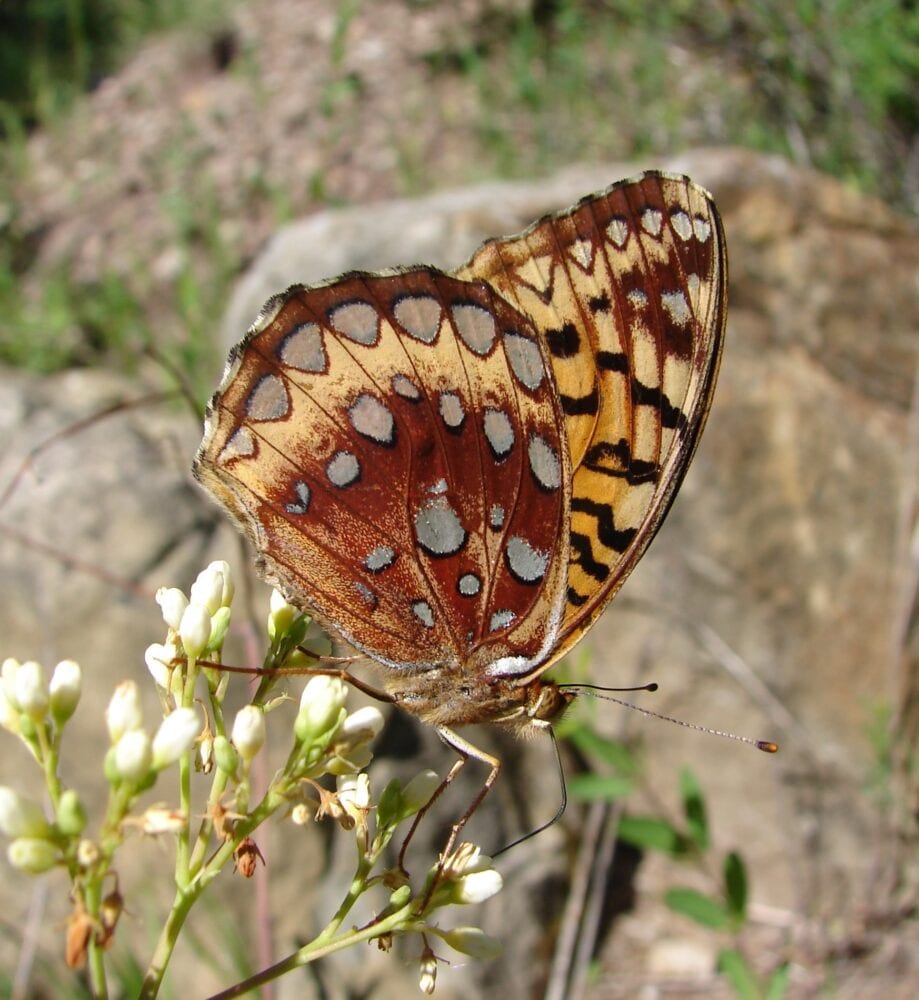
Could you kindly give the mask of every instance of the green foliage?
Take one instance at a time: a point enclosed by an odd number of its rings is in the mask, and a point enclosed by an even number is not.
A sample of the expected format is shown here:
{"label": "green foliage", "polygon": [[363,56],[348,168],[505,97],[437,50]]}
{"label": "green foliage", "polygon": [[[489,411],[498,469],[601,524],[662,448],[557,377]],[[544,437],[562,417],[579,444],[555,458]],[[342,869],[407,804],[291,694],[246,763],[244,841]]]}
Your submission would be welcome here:
{"label": "green foliage", "polygon": [[902,168],[919,125],[919,8],[892,0],[802,0],[788,5],[766,0],[740,5],[718,0],[670,0],[650,5],[639,0],[559,0],[484,20],[473,40],[428,56],[434,71],[459,73],[475,84],[480,96],[476,138],[499,170],[515,175],[574,159],[633,155],[693,143],[742,143],[804,160],[894,200],[908,200],[908,180]]}
{"label": "green foliage", "polygon": [[226,0],[214,0],[190,5],[177,0],[18,0],[5,0],[0,5],[0,107],[5,111],[0,117],[0,128],[9,135],[11,124],[17,121],[27,123],[52,120],[68,108],[75,97],[91,88],[99,79],[116,68],[145,34],[179,24],[202,23],[213,19],[216,13],[226,8]]}
{"label": "green foliage", "polygon": [[33,296],[25,292],[15,271],[0,264],[0,313],[3,317],[4,336],[0,342],[0,361],[42,373],[52,372],[66,366],[87,365],[104,356],[116,359],[125,369],[130,369],[147,342],[149,333],[141,305],[122,276],[110,273],[92,284],[77,284],[63,271],[52,274]]}
{"label": "green foliage", "polygon": [[645,851],[658,851],[677,861],[694,866],[714,885],[709,892],[686,886],[673,886],[664,895],[664,901],[670,909],[712,932],[730,936],[735,942],[719,952],[719,971],[738,997],[744,1000],[781,1000],[787,993],[788,965],[782,965],[764,981],[760,980],[736,943],[748,920],[748,876],[742,857],[735,851],[728,851],[722,860],[720,881],[711,874],[719,866],[713,860],[711,829],[703,790],[695,774],[686,767],[679,772],[680,801],[682,814],[680,821],[662,815],[636,814],[628,809],[628,795],[641,783],[640,763],[633,751],[622,743],[602,737],[587,723],[567,720],[560,729],[597,771],[580,774],[569,779],[569,789],[573,798],[583,801],[616,801],[624,808],[617,830],[619,840]]}
{"label": "green foliage", "polygon": [[730,925],[729,915],[724,905],[718,901],[702,893],[690,888],[674,888],[665,893],[665,901],[668,907],[675,912],[683,914],[702,926],[717,930],[727,930]]}

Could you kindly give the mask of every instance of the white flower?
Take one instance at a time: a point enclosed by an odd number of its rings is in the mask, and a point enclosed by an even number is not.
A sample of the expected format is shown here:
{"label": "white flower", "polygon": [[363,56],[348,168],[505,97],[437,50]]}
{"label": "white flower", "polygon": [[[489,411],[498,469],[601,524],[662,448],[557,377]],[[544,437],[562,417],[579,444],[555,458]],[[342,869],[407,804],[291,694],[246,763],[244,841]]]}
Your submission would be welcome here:
{"label": "white flower", "polygon": [[209,615],[213,615],[222,605],[225,583],[223,568],[227,564],[214,562],[199,573],[190,590],[190,603],[205,608]]}
{"label": "white flower", "polygon": [[88,838],[83,838],[79,843],[77,847],[77,860],[80,866],[85,869],[92,867],[97,863],[101,855],[101,852],[96,842]]}
{"label": "white flower", "polygon": [[142,725],[142,714],[138,686],[132,681],[124,681],[119,684],[114,693],[106,711],[106,718],[110,739],[113,744],[117,743],[121,736],[128,732],[140,729]]}
{"label": "white flower", "polygon": [[152,835],[157,835],[165,833],[180,833],[185,827],[187,818],[184,812],[163,806],[152,806],[147,809],[140,818],[140,827],[145,834]]}
{"label": "white flower", "polygon": [[367,774],[363,772],[356,775],[350,775],[339,777],[337,781],[337,791],[339,803],[344,810],[357,822],[362,822],[370,805],[370,793],[369,778]]}
{"label": "white flower", "polygon": [[158,770],[171,764],[190,749],[201,732],[201,724],[197,711],[189,707],[183,707],[175,710],[163,720],[153,740],[153,766]]}
{"label": "white flower", "polygon": [[114,766],[117,773],[121,778],[131,782],[138,782],[145,778],[150,770],[152,758],[151,743],[149,735],[142,729],[133,729],[122,733],[114,747]]}
{"label": "white flower", "polygon": [[336,734],[337,740],[356,747],[375,738],[382,730],[384,723],[384,718],[379,709],[374,706],[364,706],[347,715]]}
{"label": "white flower", "polygon": [[174,694],[181,689],[182,679],[180,670],[171,664],[178,658],[178,647],[173,643],[161,644],[155,643],[148,646],[144,653],[145,663],[155,682],[162,689],[169,690],[170,678],[172,682],[172,687]]}
{"label": "white flower", "polygon": [[160,587],[156,593],[155,598],[160,607],[164,621],[171,629],[178,630],[182,616],[189,603],[188,597],[179,588],[172,588]]}
{"label": "white flower", "polygon": [[22,796],[9,787],[0,786],[0,831],[10,838],[25,837],[41,837],[49,832],[50,827],[42,809],[33,801]]}
{"label": "white flower", "polygon": [[73,660],[66,659],[59,662],[54,669],[49,686],[51,713],[59,726],[72,716],[79,702],[82,688],[82,674],[78,663]]}
{"label": "white flower", "polygon": [[232,728],[231,739],[244,760],[249,761],[256,755],[265,743],[266,731],[264,712],[254,705],[246,705],[237,714]]}
{"label": "white flower", "polygon": [[493,869],[478,870],[462,877],[454,885],[453,901],[462,904],[481,903],[500,891],[503,886],[503,880],[500,874]]}
{"label": "white flower", "polygon": [[442,867],[442,874],[445,879],[455,880],[472,871],[477,871],[490,866],[491,862],[490,858],[482,854],[479,847],[469,842],[462,842],[444,861]]}
{"label": "white flower", "polygon": [[196,658],[204,651],[208,644],[211,634],[211,613],[207,607],[193,600],[184,611],[179,626],[179,634],[186,654],[190,657]]}
{"label": "white flower", "polygon": [[49,702],[49,692],[43,669],[37,661],[28,661],[19,665],[15,673],[14,685],[14,699],[20,710],[36,723],[41,722],[47,713]]}

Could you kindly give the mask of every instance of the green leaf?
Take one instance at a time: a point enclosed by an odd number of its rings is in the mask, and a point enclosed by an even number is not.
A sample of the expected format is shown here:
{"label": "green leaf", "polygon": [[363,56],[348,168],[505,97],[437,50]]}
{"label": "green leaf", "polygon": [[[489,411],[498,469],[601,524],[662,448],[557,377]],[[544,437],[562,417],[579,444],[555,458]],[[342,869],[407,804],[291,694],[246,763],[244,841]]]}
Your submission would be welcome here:
{"label": "green leaf", "polygon": [[641,848],[658,850],[671,855],[681,854],[685,841],[681,834],[668,822],[657,817],[645,816],[626,816],[621,819],[618,831],[618,838]]}
{"label": "green leaf", "polygon": [[790,971],[790,966],[787,962],[779,966],[769,979],[765,995],[767,1000],[784,1000],[787,994],[788,990]]}
{"label": "green leaf", "polygon": [[380,830],[389,829],[394,827],[402,820],[405,809],[400,782],[393,779],[385,787],[380,797],[377,807],[377,825]]}
{"label": "green leaf", "polygon": [[707,812],[701,788],[695,775],[689,768],[683,768],[680,774],[680,783],[684,814],[687,821],[687,828],[691,839],[700,851],[706,850],[710,843]]}
{"label": "green leaf", "polygon": [[592,773],[573,775],[568,781],[568,788],[572,797],[580,801],[612,801],[627,797],[632,791],[632,783],[623,778]]}
{"label": "green leaf", "polygon": [[743,955],[735,949],[726,949],[720,952],[718,959],[718,968],[722,975],[727,979],[734,991],[741,1000],[762,1000],[762,991],[757,979]]}
{"label": "green leaf", "polygon": [[731,852],[725,857],[724,870],[724,881],[725,895],[728,909],[734,919],[739,923],[745,922],[748,896],[748,885],[745,865],[741,857],[735,852]]}
{"label": "green leaf", "polygon": [[729,915],[721,903],[695,890],[687,888],[677,888],[668,891],[665,895],[664,899],[667,906],[674,911],[688,917],[703,926],[720,930],[727,929],[730,924]]}

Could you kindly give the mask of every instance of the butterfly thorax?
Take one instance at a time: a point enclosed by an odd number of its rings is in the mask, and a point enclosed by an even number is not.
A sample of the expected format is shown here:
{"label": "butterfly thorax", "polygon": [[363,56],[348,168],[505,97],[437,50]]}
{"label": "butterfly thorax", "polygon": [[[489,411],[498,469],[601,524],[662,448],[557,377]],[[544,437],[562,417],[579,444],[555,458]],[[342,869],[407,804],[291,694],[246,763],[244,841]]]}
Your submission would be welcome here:
{"label": "butterfly thorax", "polygon": [[488,677],[472,674],[464,675],[455,668],[440,667],[413,677],[401,677],[390,680],[386,689],[400,707],[431,725],[451,728],[470,724],[493,723],[507,726],[519,734],[533,731],[558,719],[574,698],[576,693],[560,689],[554,682],[537,678]]}

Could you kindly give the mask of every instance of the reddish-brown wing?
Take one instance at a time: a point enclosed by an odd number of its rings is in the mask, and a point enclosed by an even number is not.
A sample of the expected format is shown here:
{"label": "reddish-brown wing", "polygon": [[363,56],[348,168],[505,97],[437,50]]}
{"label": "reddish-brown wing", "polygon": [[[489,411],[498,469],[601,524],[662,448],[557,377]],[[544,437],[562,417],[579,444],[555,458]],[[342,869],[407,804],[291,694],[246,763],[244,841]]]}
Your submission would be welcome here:
{"label": "reddish-brown wing", "polygon": [[709,194],[685,177],[653,172],[619,183],[564,212],[540,220],[519,236],[486,242],[456,274],[462,278],[486,280],[504,298],[529,317],[548,351],[563,410],[573,470],[569,574],[562,630],[550,660],[557,659],[577,642],[613,597],[661,525],[694,452],[708,412],[718,370],[726,313],[726,252],[720,219]]}
{"label": "reddish-brown wing", "polygon": [[544,352],[530,322],[481,282],[465,282],[427,268],[385,275],[352,274],[316,288],[294,287],[268,304],[245,340],[235,349],[208,412],[205,436],[195,462],[195,474],[245,531],[258,549],[265,576],[299,606],[313,608],[358,648],[389,666],[420,669],[457,664],[473,669],[502,660],[522,670],[545,659],[553,648],[564,600],[567,567],[570,472],[563,418]]}

